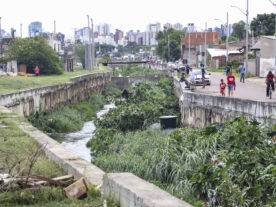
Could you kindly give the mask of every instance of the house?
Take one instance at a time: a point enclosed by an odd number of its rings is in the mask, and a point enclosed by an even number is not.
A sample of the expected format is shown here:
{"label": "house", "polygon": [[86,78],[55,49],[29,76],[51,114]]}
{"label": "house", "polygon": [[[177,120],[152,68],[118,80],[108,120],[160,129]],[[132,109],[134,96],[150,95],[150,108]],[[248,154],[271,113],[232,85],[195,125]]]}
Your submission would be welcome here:
{"label": "house", "polygon": [[191,32],[189,33],[187,32],[184,39],[183,37],[181,40],[181,58],[187,60],[189,65],[193,65],[203,60],[205,55],[204,53],[204,49],[205,43],[206,42],[207,47],[214,47],[214,46],[219,44],[219,33],[217,32],[206,32],[206,41],[205,38],[205,32]]}
{"label": "house", "polygon": [[258,76],[263,77],[265,77],[270,70],[274,71],[274,75],[275,74],[276,66],[275,68],[276,62],[276,50],[275,45],[276,43],[275,36],[261,36],[260,40],[250,49],[255,52],[256,56],[256,67],[258,72]]}
{"label": "house", "polygon": [[[226,62],[226,57],[227,51],[224,49],[208,48],[207,51],[211,58],[209,67],[214,68],[224,67]],[[230,50],[228,51],[228,55],[229,61],[236,59],[242,62],[243,60],[243,55],[244,55],[243,51],[237,50]]]}

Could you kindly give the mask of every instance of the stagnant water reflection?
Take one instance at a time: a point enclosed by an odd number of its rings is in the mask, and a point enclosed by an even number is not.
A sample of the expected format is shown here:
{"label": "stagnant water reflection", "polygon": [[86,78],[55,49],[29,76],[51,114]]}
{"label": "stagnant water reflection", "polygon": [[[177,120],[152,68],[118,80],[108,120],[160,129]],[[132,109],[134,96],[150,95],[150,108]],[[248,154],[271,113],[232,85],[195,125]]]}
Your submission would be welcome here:
{"label": "stagnant water reflection", "polygon": [[[96,128],[94,124],[94,121],[91,121],[84,123],[83,128],[79,131],[67,134],[60,134],[60,137],[62,137],[62,141],[61,145],[65,147],[67,150],[80,157],[88,161],[89,162],[91,162],[90,148],[87,148],[86,145],[93,135],[93,133]],[[109,111],[109,109],[113,108],[116,106],[113,104],[109,104],[104,106],[103,110],[102,110],[97,113],[97,117],[100,118],[101,116]],[[57,136],[56,134],[55,137]]]}

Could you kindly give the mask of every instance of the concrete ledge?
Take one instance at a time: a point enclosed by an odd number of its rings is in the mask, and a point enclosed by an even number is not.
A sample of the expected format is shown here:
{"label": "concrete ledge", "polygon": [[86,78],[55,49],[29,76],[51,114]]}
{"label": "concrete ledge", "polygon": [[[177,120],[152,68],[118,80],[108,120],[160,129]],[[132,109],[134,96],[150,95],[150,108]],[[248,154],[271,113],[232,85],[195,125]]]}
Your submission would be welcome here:
{"label": "concrete ledge", "polygon": [[154,185],[141,179],[138,177],[130,173],[111,173],[104,176],[104,195],[113,199],[119,202],[121,207],[192,207],[191,205],[173,196]]}
{"label": "concrete ledge", "polygon": [[[88,182],[92,184],[98,185],[102,185],[104,171],[92,164],[68,151],[60,145],[60,144],[25,121],[19,121],[15,120],[15,121],[19,128],[31,137],[37,141],[39,145],[44,147],[44,151],[47,157],[52,160],[56,163],[65,171],[69,173],[74,175],[76,178],[80,178],[84,176],[87,177]],[[3,113],[11,113],[11,111],[4,107],[0,106],[0,111]]]}

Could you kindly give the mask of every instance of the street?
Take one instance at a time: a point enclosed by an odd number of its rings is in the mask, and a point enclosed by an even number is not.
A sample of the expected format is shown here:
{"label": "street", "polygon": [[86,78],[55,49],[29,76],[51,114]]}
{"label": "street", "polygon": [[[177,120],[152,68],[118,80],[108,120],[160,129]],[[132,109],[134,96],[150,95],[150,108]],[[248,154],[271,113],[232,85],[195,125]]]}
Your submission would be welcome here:
{"label": "street", "polygon": [[[236,77],[236,90],[234,91],[234,95],[233,97],[237,98],[254,100],[261,101],[272,102],[276,102],[276,93],[272,92],[272,99],[269,99],[269,97],[266,97],[266,89],[265,78],[254,77],[252,78],[245,79],[245,83],[241,83],[239,77]],[[225,73],[219,72],[211,72],[211,86],[207,86],[203,89],[202,86],[197,86],[195,90],[195,92],[204,93],[215,95],[221,95],[219,87],[220,81],[222,79],[226,82],[227,82]],[[227,87],[225,91],[226,97],[228,97],[228,89]]]}

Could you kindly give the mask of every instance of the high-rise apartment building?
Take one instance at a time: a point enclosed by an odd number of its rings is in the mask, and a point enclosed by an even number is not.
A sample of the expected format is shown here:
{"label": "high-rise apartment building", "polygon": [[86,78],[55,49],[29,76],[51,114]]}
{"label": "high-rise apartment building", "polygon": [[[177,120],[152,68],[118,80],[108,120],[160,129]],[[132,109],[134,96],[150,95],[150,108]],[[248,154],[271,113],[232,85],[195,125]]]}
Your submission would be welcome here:
{"label": "high-rise apartment building", "polygon": [[159,23],[155,23],[157,24],[152,24],[148,25],[146,33],[147,33],[146,36],[146,45],[155,46],[158,44],[158,43],[155,38],[157,32],[161,31],[161,24]]}
{"label": "high-rise apartment building", "polygon": [[114,39],[117,44],[118,44],[118,41],[123,39],[124,34],[123,31],[122,31],[118,29],[116,29]]}
{"label": "high-rise apartment building", "polygon": [[42,32],[42,23],[37,21],[35,22],[30,23],[28,28],[29,36],[29,37],[33,37],[41,34]]}
{"label": "high-rise apartment building", "polygon": [[99,36],[109,36],[111,32],[111,25],[106,23],[102,23],[104,24],[100,24],[96,26],[95,31],[98,32]]}
{"label": "high-rise apartment building", "polygon": [[89,31],[88,27],[86,27],[76,30],[75,31],[75,41],[80,41],[81,43],[88,44],[89,40]]}
{"label": "high-rise apartment building", "polygon": [[163,28],[164,26],[164,29],[167,29],[172,28],[172,24],[171,23],[168,23],[164,24]]}
{"label": "high-rise apartment building", "polygon": [[180,30],[178,31],[183,30],[183,25],[179,23],[177,23],[173,25],[173,28],[176,30]]}

